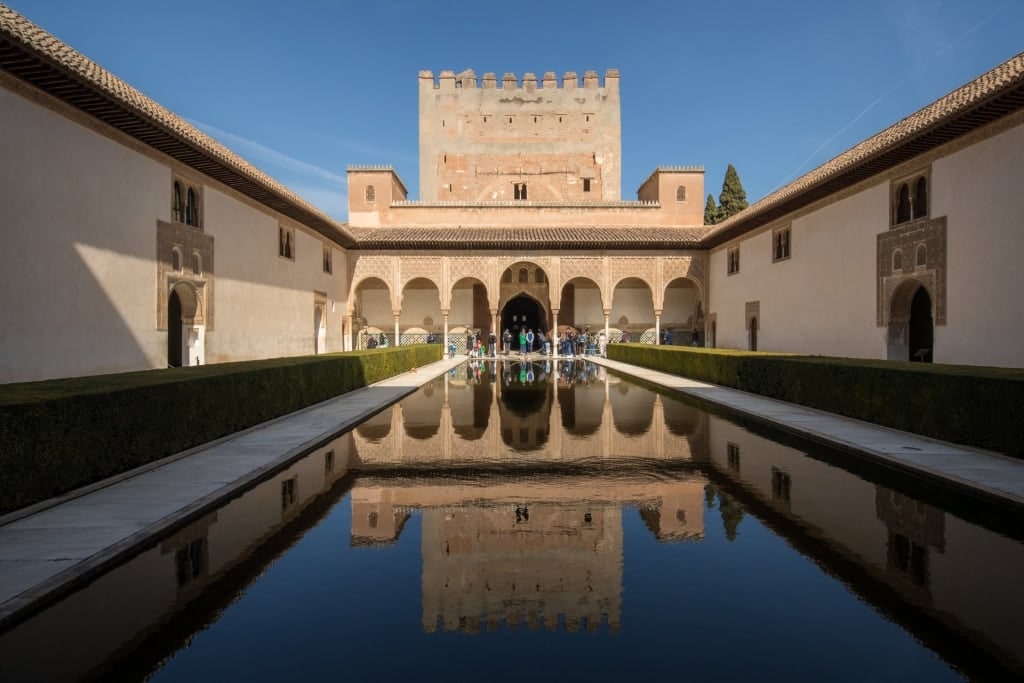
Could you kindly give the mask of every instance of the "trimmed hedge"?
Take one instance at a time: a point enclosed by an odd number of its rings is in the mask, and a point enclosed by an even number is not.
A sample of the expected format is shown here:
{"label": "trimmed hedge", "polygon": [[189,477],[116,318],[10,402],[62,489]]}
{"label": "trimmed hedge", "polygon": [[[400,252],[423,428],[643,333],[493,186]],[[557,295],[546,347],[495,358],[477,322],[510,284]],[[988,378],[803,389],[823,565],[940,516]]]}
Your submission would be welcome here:
{"label": "trimmed hedge", "polygon": [[631,344],[614,344],[608,346],[608,357],[619,361],[798,404],[938,439],[999,452],[1024,459],[1024,438],[1020,429],[1024,422],[1024,370],[779,354],[756,352]]}
{"label": "trimmed hedge", "polygon": [[17,509],[250,427],[440,359],[441,347],[435,344],[311,356],[250,361],[4,385],[0,389],[0,513]]}

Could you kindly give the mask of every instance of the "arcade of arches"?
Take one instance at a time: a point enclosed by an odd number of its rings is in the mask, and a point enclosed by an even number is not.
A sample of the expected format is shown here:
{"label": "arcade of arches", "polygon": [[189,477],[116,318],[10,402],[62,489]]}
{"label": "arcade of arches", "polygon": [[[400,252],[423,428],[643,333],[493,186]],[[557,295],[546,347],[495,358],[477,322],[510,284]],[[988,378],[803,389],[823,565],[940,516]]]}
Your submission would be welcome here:
{"label": "arcade of arches", "polygon": [[427,339],[454,343],[460,352],[464,351],[468,333],[480,334],[484,344],[493,330],[499,340],[504,329],[513,333],[520,328],[562,333],[565,329],[604,331],[613,342],[626,334],[634,341],[683,344],[704,343],[705,254],[570,256],[540,255],[529,257],[463,255],[456,253],[435,256],[361,253],[354,257],[352,283],[345,313],[346,348],[361,348],[369,338],[386,338],[390,344],[420,343]]}

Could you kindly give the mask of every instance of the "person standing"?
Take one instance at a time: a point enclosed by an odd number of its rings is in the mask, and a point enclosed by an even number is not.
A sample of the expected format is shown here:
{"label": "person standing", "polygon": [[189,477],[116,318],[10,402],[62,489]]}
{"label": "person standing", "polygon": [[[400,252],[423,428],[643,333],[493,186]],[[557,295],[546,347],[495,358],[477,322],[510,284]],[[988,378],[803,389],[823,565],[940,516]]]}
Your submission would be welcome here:
{"label": "person standing", "polygon": [[519,339],[518,337],[520,355],[526,355],[527,336],[521,327],[519,334]]}
{"label": "person standing", "polygon": [[512,338],[512,334],[507,327],[503,334],[503,340],[504,352],[506,356],[510,354]]}
{"label": "person standing", "polygon": [[488,355],[491,357],[496,357],[497,355],[496,345],[497,341],[496,335],[493,329],[489,332],[488,342],[489,340],[489,346]]}
{"label": "person standing", "polygon": [[531,327],[530,329],[527,330],[526,338],[527,342],[527,352],[532,353],[534,349],[534,341],[535,337]]}

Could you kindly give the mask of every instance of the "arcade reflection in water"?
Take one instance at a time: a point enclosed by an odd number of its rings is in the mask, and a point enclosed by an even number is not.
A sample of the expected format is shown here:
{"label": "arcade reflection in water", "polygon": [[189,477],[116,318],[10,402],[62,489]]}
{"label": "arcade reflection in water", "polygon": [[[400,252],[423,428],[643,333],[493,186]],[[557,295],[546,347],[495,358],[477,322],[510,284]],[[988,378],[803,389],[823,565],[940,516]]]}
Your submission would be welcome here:
{"label": "arcade reflection in water", "polygon": [[[657,543],[688,542],[734,544],[748,581],[756,585],[772,567],[761,563],[764,545],[744,543],[747,524],[764,526],[866,603],[969,676],[990,680],[1024,675],[1024,592],[1017,587],[1024,570],[1020,517],[1000,512],[996,526],[972,513],[947,511],[948,493],[913,495],[876,472],[850,473],[847,459],[657,394],[579,361],[556,363],[485,362],[460,367],[171,536],[47,610],[0,635],[0,678],[44,680],[140,677],[187,648],[197,631],[220,628],[220,614],[236,601],[349,494],[351,509],[349,553],[365,554],[396,542],[413,513],[421,516],[421,631],[474,632],[526,627],[600,632],[645,626],[642,612],[623,624],[622,594],[643,594],[645,586],[624,586],[624,524],[634,508]],[[304,609],[341,610],[356,622],[377,617],[328,601]],[[664,609],[686,611],[686,605],[665,597]],[[867,626],[859,622],[848,636],[856,640]],[[416,607],[389,606],[402,618]],[[720,610],[732,611],[730,596],[722,595]]]}
{"label": "arcade reflection in water", "polygon": [[704,415],[699,409],[675,402],[606,374],[603,367],[580,361],[542,362],[489,361],[469,363],[364,423],[354,431],[353,469],[360,473],[351,491],[353,545],[394,543],[413,510],[422,516],[423,630],[489,630],[518,626],[597,630],[604,624],[613,631],[620,627],[622,583],[623,507],[637,507],[651,532],[662,541],[702,540],[705,479],[692,463],[693,443],[701,444]]}

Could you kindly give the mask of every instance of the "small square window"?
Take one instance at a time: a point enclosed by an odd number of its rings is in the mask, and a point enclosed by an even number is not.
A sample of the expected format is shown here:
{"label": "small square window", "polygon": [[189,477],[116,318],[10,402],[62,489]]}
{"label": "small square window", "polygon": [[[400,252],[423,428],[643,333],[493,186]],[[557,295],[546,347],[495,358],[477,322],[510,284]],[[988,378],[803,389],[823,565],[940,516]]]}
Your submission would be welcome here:
{"label": "small square window", "polygon": [[279,228],[279,256],[288,259],[294,260],[295,244],[295,239],[294,230],[281,226]]}
{"label": "small square window", "polygon": [[740,256],[739,247],[734,247],[727,250],[727,275],[737,274],[740,270]]}
{"label": "small square window", "polygon": [[772,258],[773,262],[789,259],[791,255],[791,228],[785,227],[774,231],[772,235]]}

